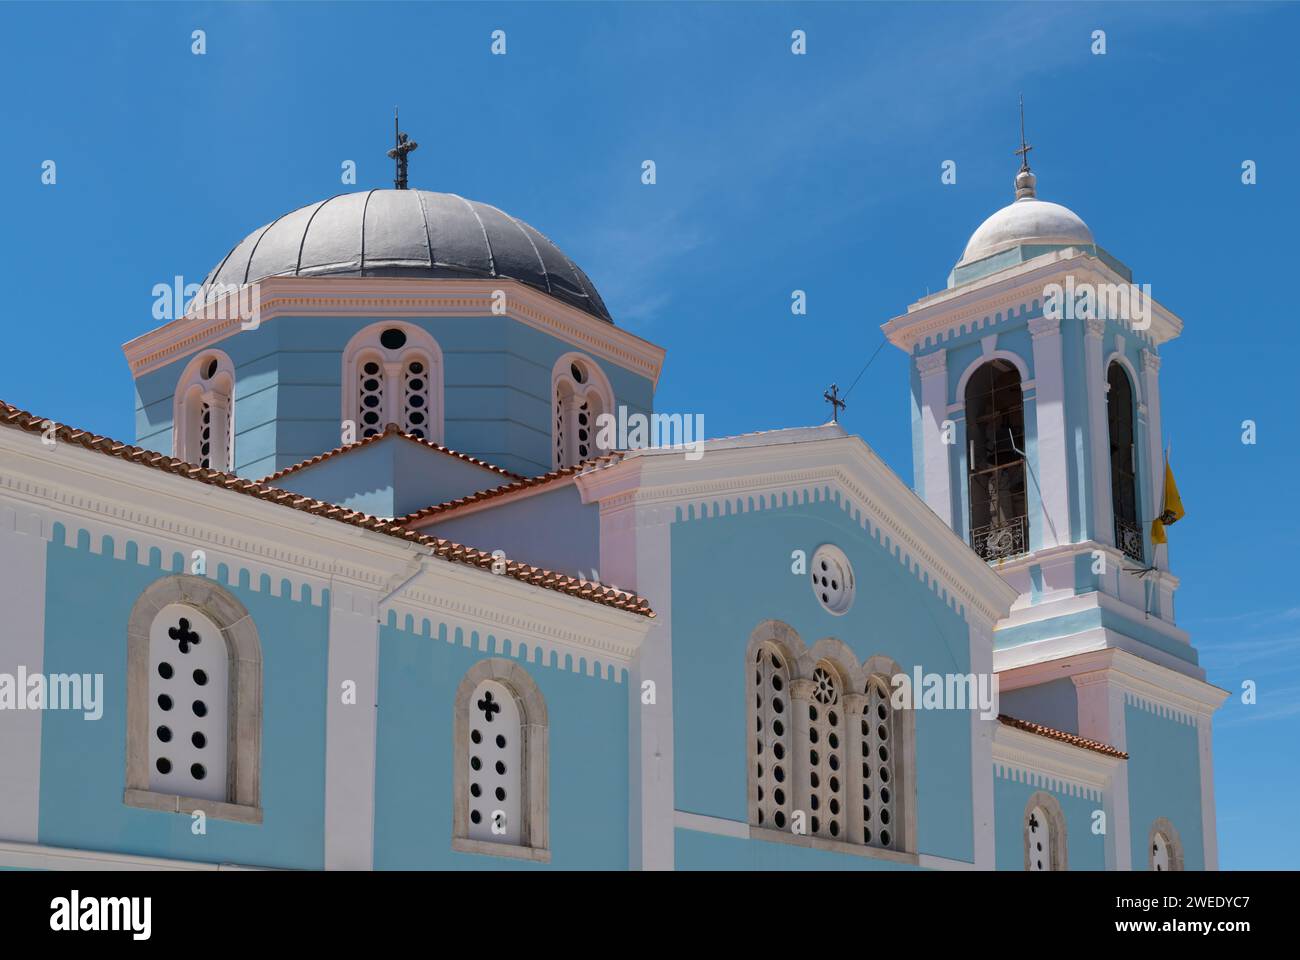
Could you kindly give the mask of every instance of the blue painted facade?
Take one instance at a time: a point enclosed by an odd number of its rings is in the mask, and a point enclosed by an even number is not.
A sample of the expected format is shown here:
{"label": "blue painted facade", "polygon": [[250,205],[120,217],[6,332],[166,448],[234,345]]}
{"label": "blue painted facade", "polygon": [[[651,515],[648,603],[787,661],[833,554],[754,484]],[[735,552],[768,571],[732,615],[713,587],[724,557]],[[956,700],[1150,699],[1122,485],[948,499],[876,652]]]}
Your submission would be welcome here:
{"label": "blue painted facade", "polygon": [[[443,353],[446,446],[524,475],[537,475],[552,468],[551,422],[553,416],[552,365],[574,346],[506,316],[457,318],[406,318],[433,336]],[[255,480],[340,445],[342,355],[353,335],[379,318],[281,317],[213,344],[229,356],[235,368],[236,473]],[[172,448],[173,394],[185,366],[199,351],[194,351],[136,378],[137,444],[169,453]],[[647,379],[606,360],[599,364],[609,380],[617,402],[631,413],[652,411],[653,384]]]}

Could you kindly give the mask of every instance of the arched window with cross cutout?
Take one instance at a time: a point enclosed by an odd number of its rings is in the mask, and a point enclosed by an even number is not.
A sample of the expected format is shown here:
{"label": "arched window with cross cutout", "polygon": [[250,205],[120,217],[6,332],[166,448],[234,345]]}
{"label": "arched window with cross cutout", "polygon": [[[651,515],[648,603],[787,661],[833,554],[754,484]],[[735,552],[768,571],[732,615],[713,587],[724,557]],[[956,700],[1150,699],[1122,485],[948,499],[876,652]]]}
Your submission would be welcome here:
{"label": "arched window with cross cutout", "polygon": [[455,695],[454,742],[455,747],[453,848],[458,851],[548,861],[547,721],[545,704],[533,680],[519,663],[502,658],[490,658],[477,663],[464,677]]}
{"label": "arched window with cross cutout", "polygon": [[1063,871],[1067,869],[1066,825],[1062,809],[1056,797],[1044,791],[1037,791],[1030,797],[1026,807],[1023,822],[1025,854],[1025,870],[1032,872]]}

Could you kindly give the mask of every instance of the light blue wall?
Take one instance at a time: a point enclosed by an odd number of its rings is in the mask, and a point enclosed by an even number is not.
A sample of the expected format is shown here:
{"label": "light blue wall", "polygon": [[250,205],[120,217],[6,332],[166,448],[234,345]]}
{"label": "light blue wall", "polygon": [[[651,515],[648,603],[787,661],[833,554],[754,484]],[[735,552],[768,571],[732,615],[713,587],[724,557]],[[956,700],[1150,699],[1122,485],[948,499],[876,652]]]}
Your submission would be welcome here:
{"label": "light blue wall", "polygon": [[509,482],[508,477],[396,435],[390,435],[359,448],[306,467],[273,482],[278,487],[380,517],[404,516],[421,508],[445,502]]}
{"label": "light blue wall", "polygon": [[[672,526],[673,659],[676,809],[742,822],[747,821],[747,721],[745,652],[751,632],[765,619],[780,619],[795,629],[810,649],[821,637],[834,636],[848,645],[861,662],[878,653],[889,656],[908,672],[918,663],[928,672],[968,672],[969,636],[965,621],[847,514],[839,502],[825,500],[710,518],[680,520]],[[970,714],[964,711],[924,710],[916,713],[917,780],[919,852],[970,861],[973,857],[971,742]],[[807,575],[791,573],[791,553],[798,548],[810,556],[825,541],[844,549],[855,569],[857,593],[853,607],[843,617],[829,614],[813,595]],[[712,848],[713,841],[690,839],[686,851]],[[782,849],[771,857],[799,857]]]}
{"label": "light blue wall", "polygon": [[[132,606],[150,583],[182,568],[180,554],[163,559],[154,551],[147,566],[137,563],[136,544],[128,543],[126,560],[111,559],[111,542],[101,555],[92,554],[84,530],[76,547],[64,547],[61,523],[48,549],[44,672],[104,674],[104,715],[97,721],[86,720],[80,712],[46,711],[42,724],[39,842],[48,845],[202,861],[308,869],[323,867],[326,666],[328,636],[327,607],[252,591],[245,586],[225,584],[246,607],[257,626],[263,654],[263,711],[261,785],[264,822],[258,826],[208,818],[205,837],[191,834],[191,817],[129,807],[122,802],[125,782],[127,625]],[[214,578],[224,582],[224,565]]]}
{"label": "light blue wall", "polygon": [[[510,318],[494,317],[406,319],[429,332],[443,350],[445,391],[445,445],[522,474],[535,475],[551,470],[552,370],[555,361],[574,346]],[[228,354],[235,366],[236,465],[240,475],[255,479],[338,446],[340,436],[342,353],[351,337],[378,318],[280,317],[252,331],[243,331],[214,345]],[[176,382],[193,353],[137,379],[137,444],[171,453],[172,396]],[[605,359],[597,362],[610,381],[617,402],[633,412],[650,413],[653,402],[652,382]]]}
{"label": "light blue wall", "polygon": [[503,550],[507,557],[573,576],[591,578],[593,571],[599,572],[599,507],[597,503],[583,504],[577,486],[568,484],[557,489],[463,516],[454,515],[422,532],[488,551]]}
{"label": "light blue wall", "polygon": [[1068,677],[1000,694],[1000,711],[1015,718],[1030,721],[1071,733],[1078,733],[1077,693],[1072,680]]}
{"label": "light blue wall", "polygon": [[[379,689],[375,800],[374,867],[378,869],[546,869],[545,865],[505,858],[452,852],[452,713],[455,692],[466,672],[482,658],[520,653],[518,645],[506,639],[422,622],[417,633],[409,620],[399,629],[393,616],[380,632]],[[517,658],[537,684],[548,709],[551,868],[627,869],[628,861],[628,684],[625,674],[616,674],[621,680],[605,679],[609,666],[602,665],[598,676],[587,676],[585,659],[577,670],[533,662],[539,651],[530,649]]]}
{"label": "light blue wall", "polygon": [[1174,824],[1183,845],[1185,870],[1204,870],[1198,735],[1196,727],[1170,718],[1159,716],[1132,703],[1125,705],[1130,817],[1133,869],[1146,870],[1148,865],[1147,840],[1151,826],[1158,817],[1164,817]]}
{"label": "light blue wall", "polygon": [[770,841],[754,841],[678,828],[675,832],[675,868],[681,870],[808,870],[831,871],[867,870],[912,870],[911,866],[871,857],[849,855]]}
{"label": "light blue wall", "polygon": [[1103,808],[1102,800],[1073,795],[994,775],[994,791],[997,870],[1024,870],[1024,817],[1030,797],[1040,791],[1051,794],[1060,804],[1066,825],[1068,866],[1070,870],[1105,870],[1105,835],[1092,833],[1093,813]]}

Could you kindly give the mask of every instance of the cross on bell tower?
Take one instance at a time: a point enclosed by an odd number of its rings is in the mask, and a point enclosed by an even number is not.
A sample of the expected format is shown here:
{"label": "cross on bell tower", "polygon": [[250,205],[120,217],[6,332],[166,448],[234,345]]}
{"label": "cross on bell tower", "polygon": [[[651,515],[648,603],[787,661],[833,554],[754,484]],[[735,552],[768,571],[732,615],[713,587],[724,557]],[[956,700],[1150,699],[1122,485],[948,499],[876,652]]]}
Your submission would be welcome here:
{"label": "cross on bell tower", "polygon": [[837,384],[833,384],[829,391],[824,393],[824,400],[832,405],[832,421],[838,423],[838,412],[846,407],[846,402],[839,397]]}
{"label": "cross on bell tower", "polygon": [[408,154],[412,152],[418,148],[418,143],[410,140],[407,134],[399,129],[397,108],[395,108],[394,120],[395,138],[395,147],[387,151],[387,156],[396,161],[396,177],[394,183],[395,189],[402,190],[408,189]]}

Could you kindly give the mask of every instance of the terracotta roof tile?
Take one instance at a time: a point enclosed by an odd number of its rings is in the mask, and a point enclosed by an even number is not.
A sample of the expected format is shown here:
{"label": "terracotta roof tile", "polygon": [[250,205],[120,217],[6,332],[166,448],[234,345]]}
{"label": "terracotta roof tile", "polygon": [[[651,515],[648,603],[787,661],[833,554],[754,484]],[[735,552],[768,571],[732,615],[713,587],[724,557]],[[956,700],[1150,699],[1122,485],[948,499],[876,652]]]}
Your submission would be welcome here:
{"label": "terracotta roof tile", "polygon": [[[491,569],[495,558],[488,552],[406,529],[399,521],[387,520],[249,480],[198,466],[152,451],[49,421],[0,400],[0,423],[33,433],[47,433],[46,423],[50,423],[57,439],[125,460],[317,515],[427,547],[433,556],[486,570]],[[647,617],[655,616],[647,601],[637,595],[515,561],[508,561],[504,575],[520,581]]]}
{"label": "terracotta roof tile", "polygon": [[997,719],[1005,725],[1051,739],[1066,743],[1113,757],[1128,760],[1128,754],[1102,742],[1088,739],[1034,722],[1017,719],[1001,713]]}
{"label": "terracotta roof tile", "polygon": [[433,517],[516,492],[548,484],[621,461],[625,454],[619,450],[593,458],[589,458],[572,466],[558,469],[533,477],[523,478],[501,486],[487,489],[443,503],[429,506],[395,519],[393,522],[408,526],[425,521]]}
{"label": "terracotta roof tile", "polygon": [[491,471],[504,477],[521,480],[523,476],[467,454],[458,452],[435,442],[403,432],[395,423],[389,423],[384,431],[350,444],[342,445],[331,450],[275,472],[262,478],[261,483],[268,483],[279,479],[291,473],[374,443],[387,436],[396,435],[408,441],[437,451]]}

